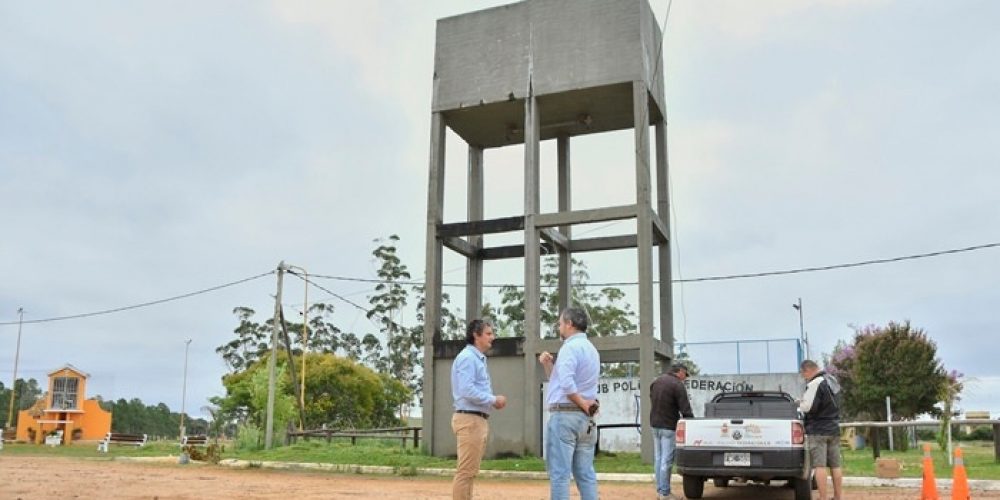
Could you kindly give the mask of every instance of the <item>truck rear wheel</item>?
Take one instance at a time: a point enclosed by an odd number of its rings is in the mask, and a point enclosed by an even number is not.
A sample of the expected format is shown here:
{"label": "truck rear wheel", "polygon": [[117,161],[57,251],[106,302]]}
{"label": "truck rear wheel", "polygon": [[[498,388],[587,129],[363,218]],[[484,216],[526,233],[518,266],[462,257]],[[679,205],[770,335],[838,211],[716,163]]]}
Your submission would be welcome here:
{"label": "truck rear wheel", "polygon": [[695,476],[683,475],[683,488],[685,497],[692,499],[697,499],[702,498],[704,487],[704,478],[699,476]]}
{"label": "truck rear wheel", "polygon": [[811,492],[811,479],[795,478],[792,482],[795,494],[795,500],[811,500],[812,497]]}
{"label": "truck rear wheel", "polygon": [[720,488],[724,488],[729,486],[729,482],[730,482],[729,478],[714,478],[713,481],[714,486]]}

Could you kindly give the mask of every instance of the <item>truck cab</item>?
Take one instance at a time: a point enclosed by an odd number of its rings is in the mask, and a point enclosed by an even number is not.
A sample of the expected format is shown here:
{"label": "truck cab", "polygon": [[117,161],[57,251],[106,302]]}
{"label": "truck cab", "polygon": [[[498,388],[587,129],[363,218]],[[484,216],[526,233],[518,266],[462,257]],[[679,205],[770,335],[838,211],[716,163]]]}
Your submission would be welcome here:
{"label": "truck cab", "polygon": [[773,480],[782,480],[795,489],[795,500],[809,500],[811,496],[811,471],[805,446],[805,431],[796,401],[787,393],[774,391],[719,393],[705,407],[705,418],[680,419],[676,433],[676,464],[678,473],[682,476],[685,497],[696,499],[702,497],[705,480],[712,479],[718,487],[728,486],[730,480],[769,482]]}

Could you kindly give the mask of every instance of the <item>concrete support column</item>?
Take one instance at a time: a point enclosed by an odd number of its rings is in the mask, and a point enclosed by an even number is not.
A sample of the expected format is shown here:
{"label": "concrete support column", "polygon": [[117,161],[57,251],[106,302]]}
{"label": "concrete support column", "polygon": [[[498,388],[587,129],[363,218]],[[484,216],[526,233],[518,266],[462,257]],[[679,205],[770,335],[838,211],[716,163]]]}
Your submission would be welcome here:
{"label": "concrete support column", "polygon": [[431,124],[427,219],[425,298],[424,352],[423,399],[423,445],[428,453],[434,453],[434,418],[448,418],[448,414],[436,415],[434,409],[435,379],[433,375],[434,367],[434,343],[442,337],[440,331],[442,296],[442,263],[443,245],[437,233],[437,228],[443,221],[445,165],[445,146],[446,140],[444,119],[441,113],[433,113]]}
{"label": "concrete support column", "polygon": [[[672,359],[674,348],[672,301],[672,274],[671,257],[672,235],[670,211],[669,184],[669,171],[667,137],[667,125],[665,119],[660,119],[655,126],[656,156],[657,210],[659,217],[667,231],[667,241],[660,244],[658,251],[659,307],[660,340],[664,343],[666,348]],[[665,112],[661,112],[661,116],[665,116]]]}
{"label": "concrete support column", "polygon": [[524,262],[525,310],[524,333],[525,393],[523,398],[526,424],[525,441],[526,451],[537,456],[541,456],[541,416],[542,412],[540,392],[541,380],[541,371],[536,358],[540,336],[540,276],[541,272],[540,251],[540,233],[535,224],[535,217],[539,214],[540,206],[540,121],[537,100],[532,94],[525,101],[525,130],[524,151],[525,155],[524,196],[525,229],[524,236],[525,253]]}
{"label": "concrete support column", "polygon": [[651,464],[653,457],[653,444],[649,413],[650,385],[656,376],[654,372],[653,303],[653,275],[652,256],[653,234],[651,187],[651,174],[649,152],[649,98],[645,82],[637,81],[633,83],[633,105],[635,148],[637,223],[638,303],[640,346],[639,353],[641,412],[641,454],[644,461]]}
{"label": "concrete support column", "polygon": [[[484,214],[484,198],[483,149],[469,145],[467,196],[468,221],[476,221],[483,220]],[[468,257],[466,269],[466,322],[472,321],[480,316],[483,303],[483,260],[477,257]],[[478,250],[483,248],[483,235],[473,235],[468,237],[469,244]]]}
{"label": "concrete support column", "polygon": [[[571,208],[571,183],[570,160],[570,139],[566,136],[559,136],[557,140],[557,158],[558,212],[569,212]],[[559,299],[559,311],[563,310],[572,304],[572,256],[568,249],[559,249],[558,289]],[[571,240],[571,225],[559,226],[560,231],[567,241]]]}

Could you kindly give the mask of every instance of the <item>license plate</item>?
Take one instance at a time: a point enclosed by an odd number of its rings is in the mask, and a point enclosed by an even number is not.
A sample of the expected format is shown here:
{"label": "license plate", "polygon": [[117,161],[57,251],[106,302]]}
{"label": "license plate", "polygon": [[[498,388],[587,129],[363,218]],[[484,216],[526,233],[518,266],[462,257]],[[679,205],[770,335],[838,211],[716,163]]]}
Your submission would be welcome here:
{"label": "license plate", "polygon": [[739,466],[747,467],[751,466],[751,457],[749,453],[724,453],[724,465],[736,467]]}

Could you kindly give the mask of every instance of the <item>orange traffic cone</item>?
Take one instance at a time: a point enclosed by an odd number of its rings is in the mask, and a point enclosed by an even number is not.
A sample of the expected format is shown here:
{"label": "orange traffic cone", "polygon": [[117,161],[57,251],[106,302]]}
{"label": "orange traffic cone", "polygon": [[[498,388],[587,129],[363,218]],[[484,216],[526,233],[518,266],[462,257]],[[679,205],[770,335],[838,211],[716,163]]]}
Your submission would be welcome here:
{"label": "orange traffic cone", "polygon": [[962,451],[958,446],[954,451],[954,459],[952,489],[952,500],[967,500],[971,499],[964,462]]}
{"label": "orange traffic cone", "polygon": [[931,455],[931,445],[925,443],[923,447],[924,454],[923,463],[923,480],[922,485],[921,500],[939,500],[936,484],[933,461]]}

